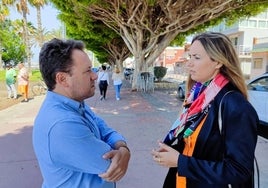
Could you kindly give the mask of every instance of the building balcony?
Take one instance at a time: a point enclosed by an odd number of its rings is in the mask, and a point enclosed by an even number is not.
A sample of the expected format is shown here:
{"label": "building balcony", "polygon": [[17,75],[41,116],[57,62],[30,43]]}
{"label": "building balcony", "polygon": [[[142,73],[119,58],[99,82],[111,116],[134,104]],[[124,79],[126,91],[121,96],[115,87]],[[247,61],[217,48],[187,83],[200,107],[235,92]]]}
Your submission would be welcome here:
{"label": "building balcony", "polygon": [[239,57],[240,58],[251,58],[252,56],[252,48],[253,50],[252,46],[246,45],[238,45],[240,46],[236,46],[236,50]]}

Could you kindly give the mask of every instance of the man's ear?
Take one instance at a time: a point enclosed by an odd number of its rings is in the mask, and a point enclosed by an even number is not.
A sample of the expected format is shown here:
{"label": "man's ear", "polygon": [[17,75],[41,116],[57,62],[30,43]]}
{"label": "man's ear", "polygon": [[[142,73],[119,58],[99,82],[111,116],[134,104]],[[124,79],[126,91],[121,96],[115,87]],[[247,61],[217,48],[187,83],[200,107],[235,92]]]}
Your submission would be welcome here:
{"label": "man's ear", "polygon": [[63,72],[58,72],[56,75],[56,76],[55,80],[57,84],[64,86],[68,86],[68,82],[66,81],[68,81],[67,74]]}

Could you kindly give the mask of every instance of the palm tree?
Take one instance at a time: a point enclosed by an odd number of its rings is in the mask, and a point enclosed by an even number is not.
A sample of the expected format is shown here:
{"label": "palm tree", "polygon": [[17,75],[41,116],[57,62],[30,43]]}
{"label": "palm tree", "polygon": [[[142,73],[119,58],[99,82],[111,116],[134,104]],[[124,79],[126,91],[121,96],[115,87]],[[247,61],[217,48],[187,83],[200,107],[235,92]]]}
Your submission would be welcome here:
{"label": "palm tree", "polygon": [[29,43],[29,39],[27,23],[27,15],[29,12],[28,6],[27,4],[27,0],[17,0],[16,7],[17,7],[17,11],[22,14],[23,18],[23,37],[26,48],[27,60],[28,67],[31,68],[31,48]]}
{"label": "palm tree", "polygon": [[29,13],[28,4],[27,0],[2,0],[3,4],[8,5],[15,5],[17,9],[18,12],[22,14],[23,18],[22,17],[23,25],[23,35],[24,45],[26,46],[27,62],[29,69],[31,66],[31,50],[29,42],[28,30],[27,23],[27,14]]}
{"label": "palm tree", "polygon": [[9,11],[7,5],[6,7],[6,3],[5,5],[1,0],[0,5],[0,22],[4,22],[8,15],[9,15]]}
{"label": "palm tree", "polygon": [[54,38],[64,39],[65,37],[64,33],[64,29],[65,28],[61,27],[58,29],[54,29],[46,33],[46,35],[44,37],[45,41],[48,41]]}
{"label": "palm tree", "polygon": [[48,4],[48,0],[29,0],[29,2],[32,6],[36,7],[37,13],[37,26],[39,38],[37,39],[40,47],[41,47],[44,42],[44,31],[42,27],[41,14],[41,9],[44,5]]}
{"label": "palm tree", "polygon": [[3,48],[2,42],[3,40],[3,34],[1,32],[3,31],[2,27],[6,19],[9,14],[9,12],[8,7],[4,3],[2,0],[0,3],[0,69],[3,69],[2,55],[3,51],[2,52]]}
{"label": "palm tree", "polygon": [[[33,26],[34,25],[30,22],[27,23],[28,36],[30,49],[34,46],[36,46],[36,43],[37,39],[36,39],[38,34],[37,33],[37,29]],[[23,37],[23,26],[24,24],[22,20],[21,20],[18,19],[13,22],[14,29],[17,34]],[[32,57],[32,54],[31,55]]]}

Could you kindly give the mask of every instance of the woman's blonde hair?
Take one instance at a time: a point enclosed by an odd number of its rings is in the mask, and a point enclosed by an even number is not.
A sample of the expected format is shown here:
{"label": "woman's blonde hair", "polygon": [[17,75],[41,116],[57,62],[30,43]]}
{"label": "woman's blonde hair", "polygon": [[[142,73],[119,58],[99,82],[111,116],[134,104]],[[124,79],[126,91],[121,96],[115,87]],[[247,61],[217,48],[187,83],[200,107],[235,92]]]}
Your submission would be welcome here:
{"label": "woman's blonde hair", "polygon": [[120,70],[117,66],[115,69],[115,73],[118,73],[116,74],[120,73]]}
{"label": "woman's blonde hair", "polygon": [[[222,64],[220,71],[234,86],[238,88],[238,89],[244,96],[247,100],[248,95],[247,93],[247,89],[240,65],[238,57],[235,49],[230,39],[225,35],[221,33],[213,32],[206,32],[198,35],[193,38],[192,43],[197,40],[200,42],[211,59],[212,60],[218,62]],[[195,81],[188,77],[188,82],[187,87],[188,91],[193,85]]]}

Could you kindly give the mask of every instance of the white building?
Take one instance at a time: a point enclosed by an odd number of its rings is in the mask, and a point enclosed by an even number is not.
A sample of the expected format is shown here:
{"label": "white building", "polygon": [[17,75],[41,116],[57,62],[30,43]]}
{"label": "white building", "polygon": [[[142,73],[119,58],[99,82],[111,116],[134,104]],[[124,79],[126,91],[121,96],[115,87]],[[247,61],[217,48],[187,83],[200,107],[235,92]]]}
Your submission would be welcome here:
{"label": "white building", "polygon": [[[242,19],[240,20],[236,23],[231,26],[227,26],[224,22],[217,26],[210,29],[208,30],[212,31],[219,32],[226,34],[232,41],[237,50],[239,57],[241,65],[242,70],[245,76],[249,78],[253,76],[252,73],[252,69],[254,69],[252,51],[253,50],[254,38],[264,38],[268,37],[268,8],[266,11],[256,16],[248,18],[249,19]],[[267,68],[268,62],[266,61],[267,62],[263,62],[263,64],[260,68],[260,72],[265,72]]]}

